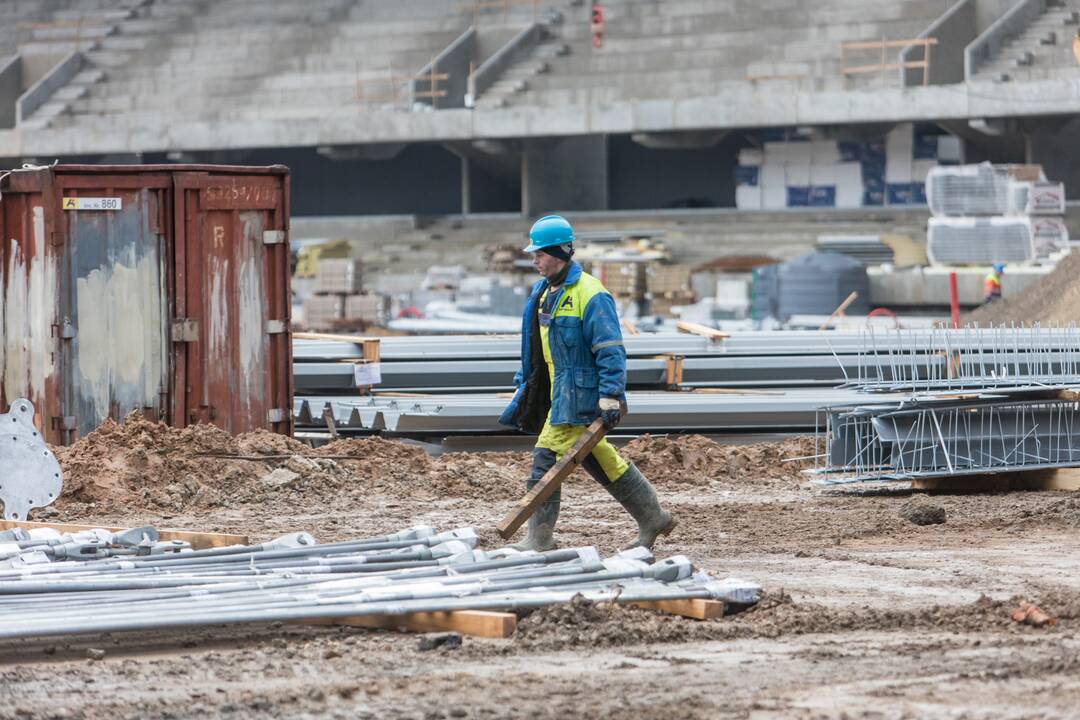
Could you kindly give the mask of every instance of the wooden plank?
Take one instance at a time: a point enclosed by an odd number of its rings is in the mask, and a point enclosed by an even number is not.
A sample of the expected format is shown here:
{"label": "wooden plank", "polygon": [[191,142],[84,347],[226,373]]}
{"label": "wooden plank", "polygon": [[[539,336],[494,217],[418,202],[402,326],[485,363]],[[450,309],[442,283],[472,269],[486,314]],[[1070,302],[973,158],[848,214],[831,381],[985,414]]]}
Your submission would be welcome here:
{"label": "wooden plank", "polygon": [[841,70],[843,75],[872,73],[885,70],[926,68],[926,61],[908,61],[901,63],[886,63],[848,67]]}
{"label": "wooden plank", "polygon": [[341,618],[325,618],[297,621],[294,624],[347,626],[418,632],[457,632],[463,635],[490,638],[505,638],[511,636],[516,629],[517,617],[514,613],[466,610],[447,612],[411,613],[400,615],[381,615],[353,616]]}
{"label": "wooden plank", "polygon": [[380,338],[377,337],[315,332],[292,332],[293,339],[312,340],[350,343],[363,347],[364,359],[370,362],[380,362]]}
{"label": "wooden plank", "polygon": [[818,328],[819,331],[825,331],[834,318],[840,315],[843,315],[847,308],[857,299],[858,295],[857,291],[852,291],[846,298]]}
{"label": "wooden plank", "polygon": [[[199,549],[237,545],[245,545],[249,544],[248,536],[222,533],[212,533],[167,529],[158,530],[161,541],[178,540],[189,542],[193,549]],[[99,525],[89,525],[24,521],[0,520],[0,530],[6,530],[16,528],[33,529],[50,528],[62,533],[73,533],[100,528],[112,532],[122,531],[130,528]]]}
{"label": "wooden plank", "polygon": [[528,492],[496,527],[499,534],[503,539],[509,539],[524,522],[560,487],[562,483],[585,458],[607,433],[600,418],[597,418],[586,430],[570,450],[563,455],[534,487]]}
{"label": "wooden plank", "polygon": [[677,331],[699,335],[714,340],[721,340],[729,338],[729,334],[701,324],[681,320],[676,323]]}
{"label": "wooden plank", "polygon": [[1000,492],[1009,490],[1009,479],[1002,475],[974,475],[968,476],[929,478],[918,478],[911,481],[912,490],[918,490],[948,492],[965,491]]}
{"label": "wooden plank", "polygon": [[743,388],[704,387],[693,388],[692,392],[699,394],[722,394],[745,395],[767,395],[778,396],[786,394],[781,391],[773,391]]}
{"label": "wooden plank", "polygon": [[683,383],[683,356],[672,353],[664,353],[666,354],[656,355],[654,359],[666,360],[664,385],[669,389],[676,389]]}
{"label": "wooden plank", "polygon": [[635,602],[629,603],[631,606],[660,611],[693,619],[704,620],[719,618],[724,615],[724,601],[704,599],[689,599],[687,600],[672,600]]}
{"label": "wooden plank", "polygon": [[992,491],[999,492],[1011,490],[1060,491],[1080,491],[1080,468],[1059,468],[981,475],[916,479],[912,481],[912,489],[936,491]]}
{"label": "wooden plank", "polygon": [[900,40],[883,41],[879,40],[875,41],[859,41],[845,42],[841,43],[841,49],[879,49],[883,47],[889,48],[900,47],[905,47],[911,45],[919,46],[938,45],[938,40],[934,38],[926,38],[924,39]]}
{"label": "wooden plank", "polygon": [[378,338],[342,334],[315,332],[303,332],[297,331],[292,333],[293,339],[315,340],[350,343],[361,345],[365,342],[372,340],[378,340]]}

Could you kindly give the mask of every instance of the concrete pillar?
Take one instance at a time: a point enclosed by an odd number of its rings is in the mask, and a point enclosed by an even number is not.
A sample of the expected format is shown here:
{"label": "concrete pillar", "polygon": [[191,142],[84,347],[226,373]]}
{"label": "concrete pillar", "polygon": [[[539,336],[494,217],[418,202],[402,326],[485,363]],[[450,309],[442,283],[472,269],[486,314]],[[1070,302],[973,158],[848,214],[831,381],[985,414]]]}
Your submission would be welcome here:
{"label": "concrete pillar", "polygon": [[470,169],[470,164],[467,157],[460,156],[461,174],[461,214],[467,217],[471,212],[471,198]]}
{"label": "concrete pillar", "polygon": [[608,160],[607,137],[602,135],[553,139],[527,140],[522,157],[522,203],[522,214],[529,217],[549,212],[568,210],[608,210]]}

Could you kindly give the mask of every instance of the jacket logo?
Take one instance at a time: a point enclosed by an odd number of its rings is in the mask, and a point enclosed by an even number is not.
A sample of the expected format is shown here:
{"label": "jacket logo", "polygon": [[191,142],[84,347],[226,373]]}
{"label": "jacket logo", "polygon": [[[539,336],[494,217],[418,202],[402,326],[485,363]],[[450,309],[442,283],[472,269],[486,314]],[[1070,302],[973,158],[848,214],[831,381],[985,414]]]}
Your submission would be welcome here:
{"label": "jacket logo", "polygon": [[573,308],[572,296],[567,296],[563,302],[560,307],[563,308]]}

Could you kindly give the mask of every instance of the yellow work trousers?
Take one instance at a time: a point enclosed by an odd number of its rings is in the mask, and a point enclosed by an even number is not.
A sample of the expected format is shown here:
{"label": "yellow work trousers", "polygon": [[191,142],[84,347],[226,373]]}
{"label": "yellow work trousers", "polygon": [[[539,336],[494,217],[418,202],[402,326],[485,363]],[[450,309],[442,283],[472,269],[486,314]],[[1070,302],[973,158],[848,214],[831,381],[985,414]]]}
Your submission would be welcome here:
{"label": "yellow work trousers", "polygon": [[[583,465],[599,482],[598,469],[609,482],[613,482],[622,476],[629,467],[629,463],[621,456],[606,438],[600,441],[591,452],[591,458],[596,464],[586,461]],[[550,425],[550,413],[536,443],[536,447],[551,450],[559,459],[575,444],[587,427],[579,425]]]}

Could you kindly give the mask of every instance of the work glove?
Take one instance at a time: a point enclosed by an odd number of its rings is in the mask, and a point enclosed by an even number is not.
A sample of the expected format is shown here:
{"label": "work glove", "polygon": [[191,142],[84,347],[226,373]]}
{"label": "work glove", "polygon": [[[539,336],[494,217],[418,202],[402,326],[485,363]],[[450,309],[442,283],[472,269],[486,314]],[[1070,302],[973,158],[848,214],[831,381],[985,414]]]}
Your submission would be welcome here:
{"label": "work glove", "polygon": [[609,430],[615,427],[619,422],[621,418],[621,405],[618,399],[607,397],[602,397],[599,401],[599,407],[604,427]]}

